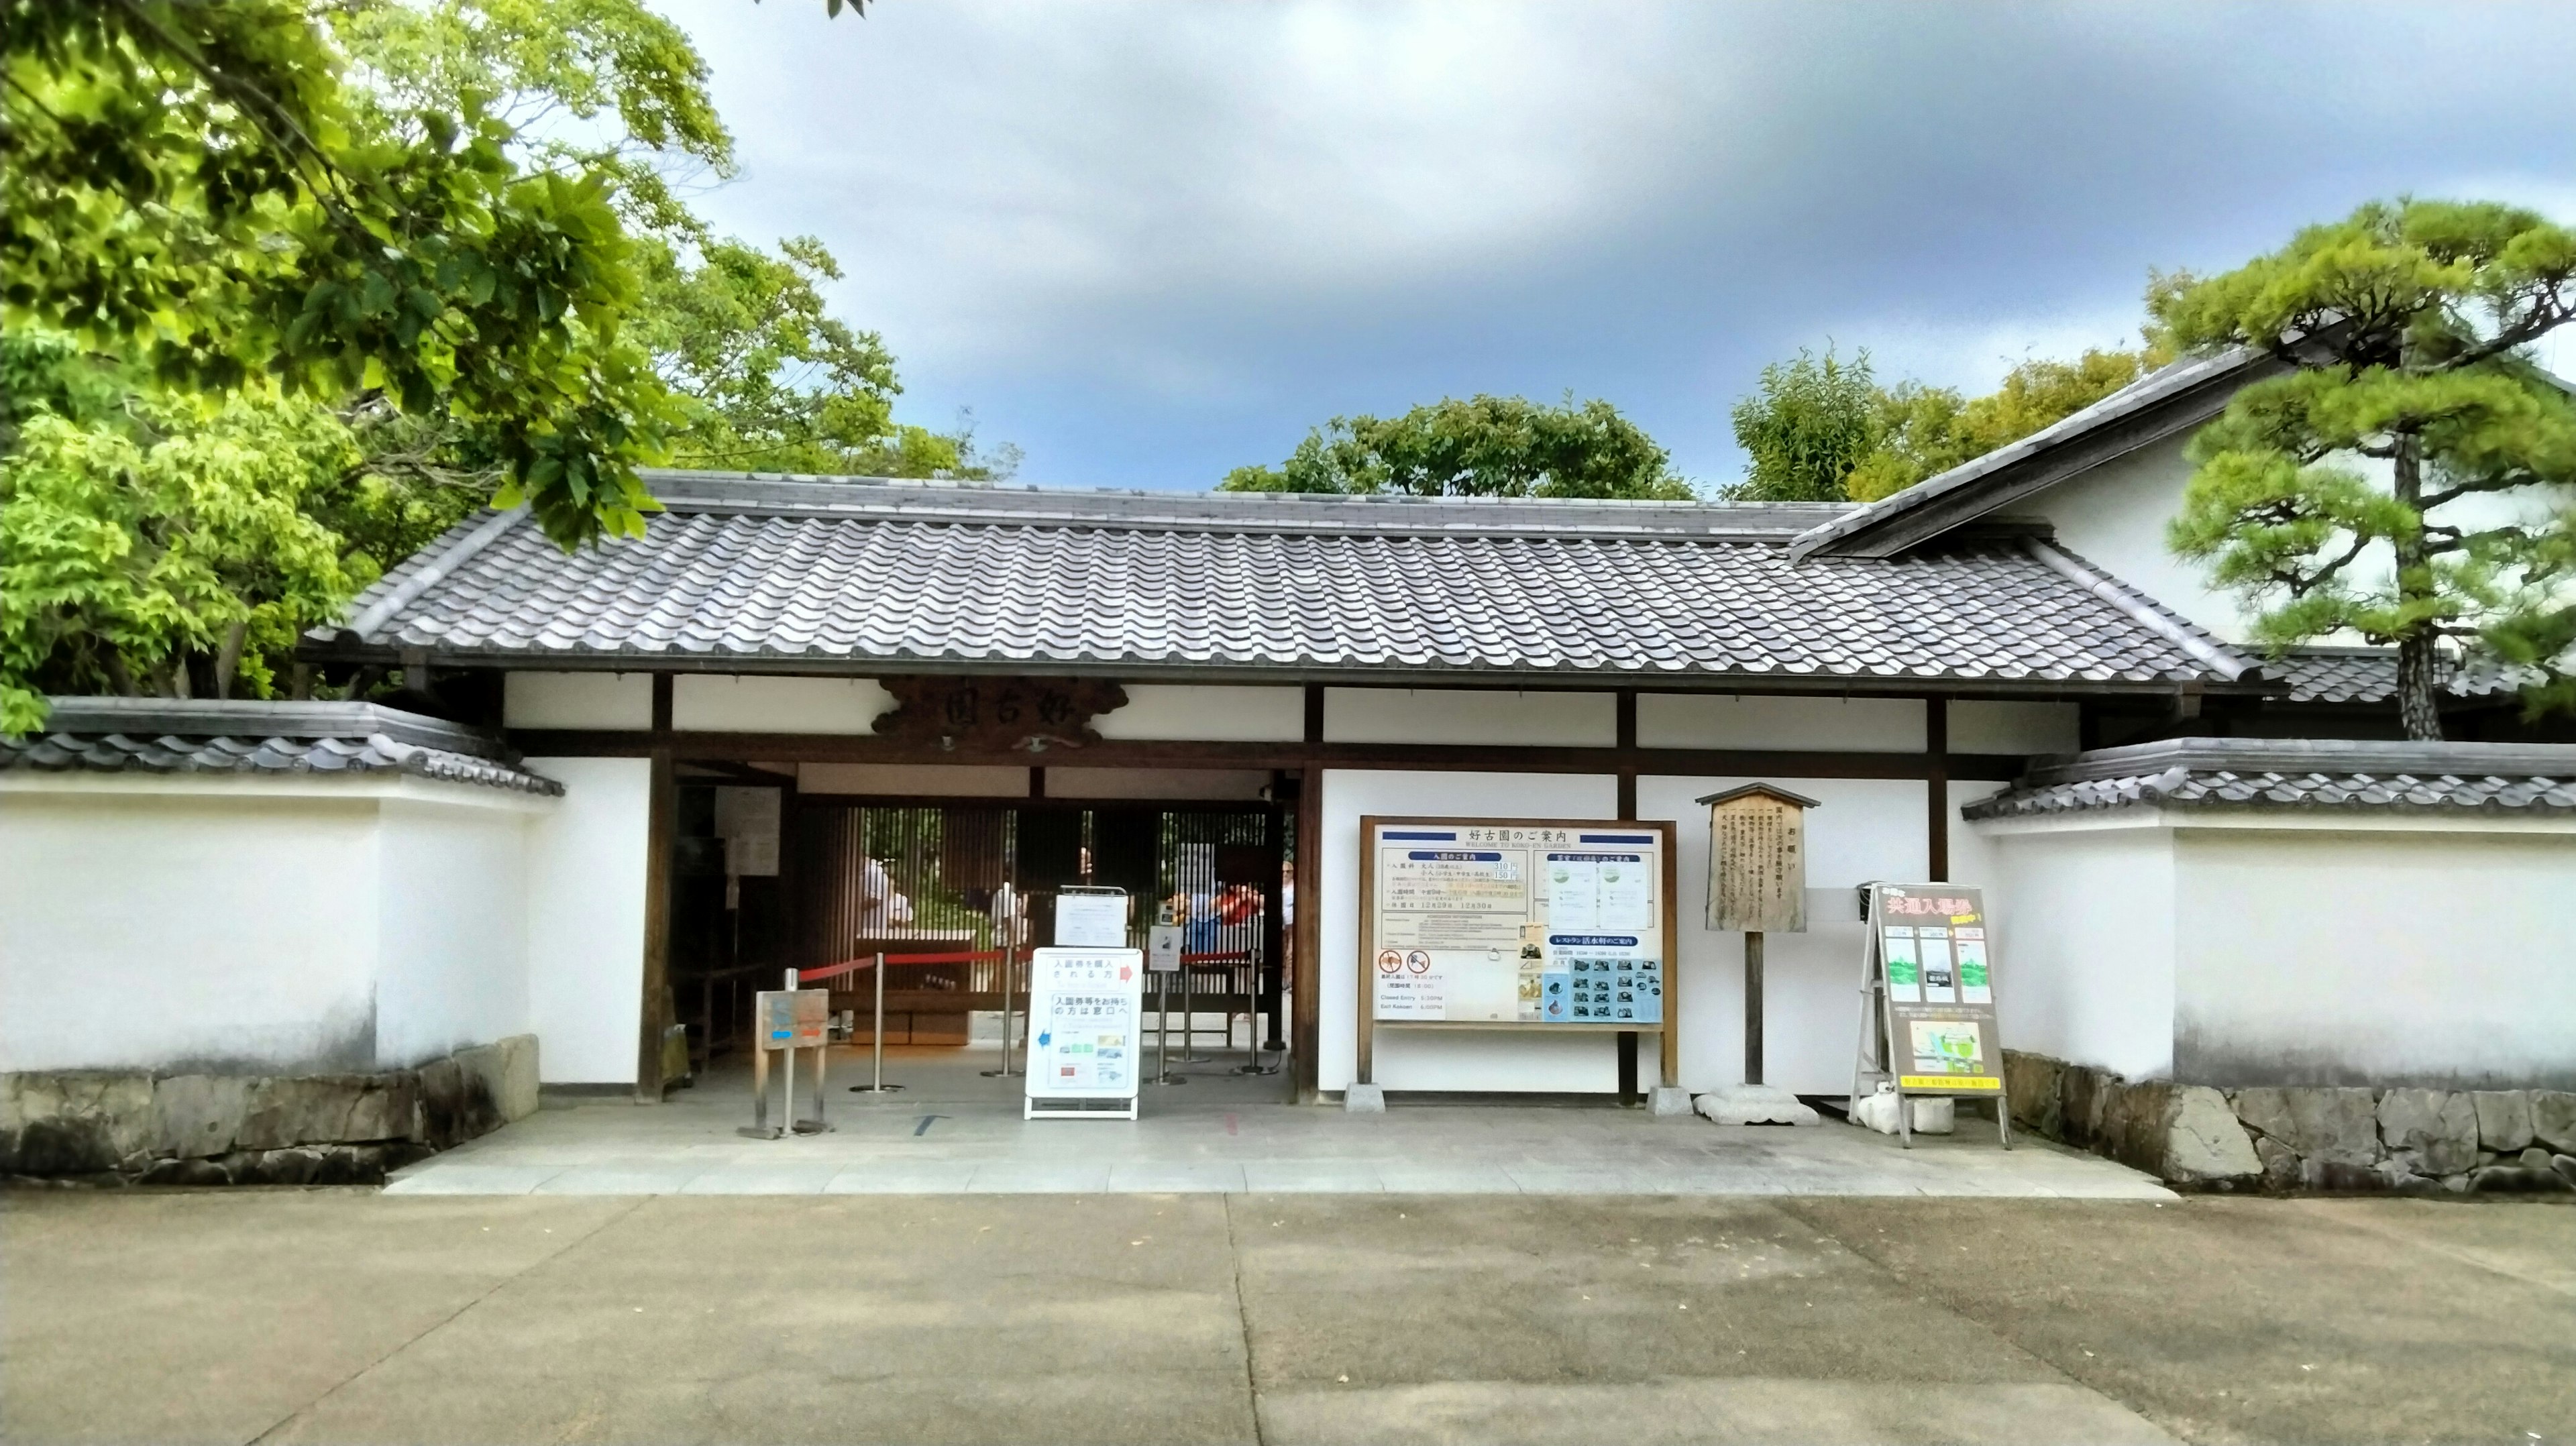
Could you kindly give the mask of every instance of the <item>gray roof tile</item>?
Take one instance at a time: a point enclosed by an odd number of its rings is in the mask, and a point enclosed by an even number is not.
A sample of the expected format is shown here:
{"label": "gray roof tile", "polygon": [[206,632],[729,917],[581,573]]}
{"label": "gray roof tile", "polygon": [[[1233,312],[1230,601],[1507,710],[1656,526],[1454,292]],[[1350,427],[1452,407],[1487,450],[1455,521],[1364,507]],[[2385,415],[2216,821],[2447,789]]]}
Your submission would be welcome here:
{"label": "gray roof tile", "polygon": [[2033,771],[2009,789],[1961,810],[1971,820],[2025,818],[2133,807],[2200,809],[2335,809],[2576,811],[2576,744],[2385,743],[2326,740],[2184,738],[2082,753]]}
{"label": "gray roof tile", "polygon": [[[1823,558],[1793,564],[1784,544],[1832,507],[1081,493],[694,475],[655,478],[669,511],[650,518],[645,535],[564,555],[523,517],[459,556],[477,520],[388,576],[352,612],[376,624],[361,634],[315,634],[319,649],[423,649],[444,660],[595,666],[621,661],[857,670],[999,665],[1140,673],[1191,668],[1264,676],[1373,673],[1849,680],[1895,684],[1941,679],[2056,686],[2166,684],[2214,675],[2172,636],[2073,583],[2012,542],[1969,544],[1892,559]],[[432,566],[443,572],[389,611],[378,606]]]}
{"label": "gray roof tile", "polygon": [[13,739],[0,734],[0,771],[228,774],[253,773],[351,775],[388,772],[547,796],[562,795],[562,784],[520,768],[514,755],[486,735],[442,720],[366,704],[63,697],[51,699],[46,732]]}
{"label": "gray roof tile", "polygon": [[[2395,649],[2352,647],[2295,647],[2271,665],[2271,672],[2289,684],[2291,702],[2334,704],[2376,704],[2389,702],[2395,697],[2396,657]],[[2462,662],[2446,655],[2440,666],[2442,692],[2454,698],[2489,698],[2514,693],[2542,677],[2536,670],[2523,670],[2490,659],[2476,658]]]}

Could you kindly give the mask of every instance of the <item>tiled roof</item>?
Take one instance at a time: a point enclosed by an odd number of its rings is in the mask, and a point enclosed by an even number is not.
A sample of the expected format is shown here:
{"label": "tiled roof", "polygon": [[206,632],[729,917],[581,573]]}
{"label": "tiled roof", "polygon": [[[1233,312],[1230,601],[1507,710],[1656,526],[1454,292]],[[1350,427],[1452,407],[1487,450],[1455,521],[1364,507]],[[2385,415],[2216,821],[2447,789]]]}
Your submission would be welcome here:
{"label": "tiled roof", "polygon": [[[2396,654],[2394,649],[2354,647],[2305,647],[2293,649],[2270,665],[2271,674],[2290,684],[2289,702],[2332,704],[2376,704],[2391,701],[2395,697]],[[2540,678],[2489,659],[2470,659],[2465,665],[2446,655],[2439,667],[2443,693],[2456,698],[2488,698],[2516,692]]]}
{"label": "tiled roof", "polygon": [[1086,493],[911,484],[666,475],[653,479],[668,508],[645,532],[566,556],[520,515],[471,521],[361,597],[347,630],[313,636],[315,653],[342,657],[421,649],[435,661],[541,667],[631,664],[780,671],[913,671],[1008,666],[1106,674],[1291,679],[1366,671],[1372,679],[1766,680],[1885,687],[1936,680],[2100,692],[2246,677],[2247,660],[2026,540],[1973,543],[1894,559],[1789,560],[1784,543],[1834,507]]}
{"label": "tiled roof", "polygon": [[1969,820],[2023,818],[2139,806],[2194,809],[2576,810],[2576,745],[2183,738],[2083,753],[2028,774],[2011,788],[1961,810]]}
{"label": "tiled roof", "polygon": [[561,795],[562,784],[519,768],[513,755],[492,739],[457,724],[367,704],[64,697],[52,699],[45,732],[14,739],[0,736],[0,771],[357,774],[388,772],[548,796]]}

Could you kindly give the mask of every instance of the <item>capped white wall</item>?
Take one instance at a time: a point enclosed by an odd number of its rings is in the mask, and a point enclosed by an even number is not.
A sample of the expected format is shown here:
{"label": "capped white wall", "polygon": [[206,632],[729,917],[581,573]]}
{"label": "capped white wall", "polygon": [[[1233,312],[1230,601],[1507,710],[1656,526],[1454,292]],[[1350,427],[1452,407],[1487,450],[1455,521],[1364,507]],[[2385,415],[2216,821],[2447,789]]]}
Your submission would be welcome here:
{"label": "capped white wall", "polygon": [[529,1032],[529,983],[527,961],[527,831],[533,810],[485,807],[482,800],[431,802],[396,799],[383,804],[379,837],[383,887],[374,1064],[385,1069],[410,1067],[455,1050]]}
{"label": "capped white wall", "polygon": [[672,681],[672,727],[677,731],[787,733],[855,736],[873,734],[875,718],[897,707],[895,698],[874,679],[705,674],[679,674]]}
{"label": "capped white wall", "polygon": [[1923,751],[1926,742],[1925,705],[1918,699],[1907,699],[1641,693],[1637,701],[1638,744],[1642,747],[1812,751]]}
{"label": "capped white wall", "polygon": [[1523,692],[1503,690],[1327,688],[1325,696],[1324,739],[1337,743],[1426,743],[1494,745],[1614,746],[1618,737],[1615,693]]}
{"label": "capped white wall", "polygon": [[2187,827],[2176,831],[2175,1074],[2186,1080],[2224,1084],[2353,1084],[2576,1089],[2576,949],[2566,920],[2576,893],[2576,825],[2540,829],[2395,827],[2330,829],[2265,827],[2252,819],[2236,827]]}
{"label": "capped white wall", "polygon": [[512,672],[503,674],[504,724],[513,729],[649,730],[652,723],[651,675],[640,673],[572,672]]}
{"label": "capped white wall", "polygon": [[[1341,1091],[1356,1075],[1360,817],[1371,815],[1509,818],[1615,819],[1617,780],[1610,776],[1421,771],[1331,770],[1321,772],[1322,816],[1318,1088]],[[1418,1031],[1380,1028],[1373,1035],[1373,1075],[1388,1089],[1433,1089],[1485,1092],[1613,1092],[1618,1087],[1615,1042],[1609,1037]],[[1640,1040],[1641,1083],[1654,1083],[1656,1053],[1650,1038]]]}
{"label": "capped white wall", "polygon": [[545,1083],[590,1084],[635,1082],[639,1047],[650,761],[625,758],[528,759],[529,767],[566,785],[560,804],[536,821],[528,837],[527,881],[528,1019],[539,1040],[540,1076]]}
{"label": "capped white wall", "polygon": [[1302,741],[1304,720],[1302,686],[1219,686],[1127,684],[1128,705],[1092,719],[1093,729],[1104,739],[1274,742]]}
{"label": "capped white wall", "polygon": [[377,1055],[375,980],[379,939],[376,799],[356,794],[267,796],[213,777],[191,792],[152,788],[155,778],[87,779],[88,787],[0,789],[0,1071],[108,1068],[272,1072],[372,1069]]}
{"label": "capped white wall", "polygon": [[1709,849],[1707,809],[1695,799],[1753,782],[1772,782],[1820,802],[1805,816],[1811,922],[1805,933],[1768,933],[1765,952],[1765,1082],[1802,1094],[1848,1094],[1860,1027],[1858,997],[1864,935],[1850,891],[1863,881],[1920,879],[1928,866],[1927,787],[1921,781],[1646,777],[1638,781],[1640,816],[1679,822],[1678,945],[1681,1084],[1696,1092],[1739,1083],[1743,1077],[1743,934],[1706,929]]}
{"label": "capped white wall", "polygon": [[2133,1079],[2167,1078],[2172,1075],[2176,974],[2176,876],[2172,830],[2157,825],[2155,814],[2141,813],[2075,819],[2057,827],[1972,826],[1953,835],[1974,835],[1991,854],[2000,885],[1991,899],[1997,1020],[2006,1046],[2111,1070]]}

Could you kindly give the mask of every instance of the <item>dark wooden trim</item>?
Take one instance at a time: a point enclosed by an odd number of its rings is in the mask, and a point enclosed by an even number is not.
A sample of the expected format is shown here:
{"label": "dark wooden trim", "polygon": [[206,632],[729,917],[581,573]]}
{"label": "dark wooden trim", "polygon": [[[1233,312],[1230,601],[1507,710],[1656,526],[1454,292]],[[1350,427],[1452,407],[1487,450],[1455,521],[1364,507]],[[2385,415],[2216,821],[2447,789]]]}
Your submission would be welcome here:
{"label": "dark wooden trim", "polygon": [[[1633,758],[1637,749],[1637,690],[1621,688],[1616,695],[1615,726],[1615,746],[1624,760]],[[1620,819],[1632,819],[1637,813],[1637,770],[1632,766],[1622,766],[1617,776],[1615,812]]]}
{"label": "dark wooden trim", "polygon": [[[1055,766],[1230,770],[1382,769],[1659,775],[1664,776],[1756,776],[1910,780],[1927,778],[1933,765],[1926,753],[1695,749],[1504,745],[1257,743],[1122,740],[1048,753]],[[731,733],[676,733],[668,744],[679,760],[1030,766],[1027,753],[988,755],[857,736]],[[512,745],[528,756],[648,756],[657,745],[654,735],[638,731],[518,730],[509,735]],[[2005,782],[2020,777],[2027,761],[2021,755],[1947,755],[1947,775],[1954,779]]]}
{"label": "dark wooden trim", "polygon": [[1948,750],[1949,727],[1946,697],[1934,696],[1926,699],[1925,728],[1925,748],[1928,819],[1927,847],[1930,882],[1948,881],[1950,806],[1948,791],[1953,762]]}
{"label": "dark wooden trim", "polygon": [[1046,768],[1042,766],[1033,766],[1028,771],[1028,799],[1041,800],[1047,798],[1047,787]]}
{"label": "dark wooden trim", "polygon": [[1325,685],[1310,683],[1304,686],[1302,740],[1309,745],[1322,745],[1325,741],[1326,705]]}
{"label": "dark wooden trim", "polygon": [[650,728],[657,735],[668,735],[674,731],[674,676],[669,673],[656,673],[651,676]]}
{"label": "dark wooden trim", "polygon": [[[634,1095],[639,1103],[660,1103],[667,1083],[663,1073],[661,1043],[667,1013],[672,904],[672,877],[676,830],[677,790],[674,763],[668,749],[655,749],[650,756],[648,815],[637,1074]],[[667,692],[657,688],[657,713],[667,700]]]}
{"label": "dark wooden trim", "polygon": [[1291,1089],[1298,1103],[1313,1103],[1319,1095],[1321,917],[1324,777],[1321,769],[1307,769],[1302,776],[1295,813],[1296,845],[1294,980],[1291,992],[1293,1073]]}

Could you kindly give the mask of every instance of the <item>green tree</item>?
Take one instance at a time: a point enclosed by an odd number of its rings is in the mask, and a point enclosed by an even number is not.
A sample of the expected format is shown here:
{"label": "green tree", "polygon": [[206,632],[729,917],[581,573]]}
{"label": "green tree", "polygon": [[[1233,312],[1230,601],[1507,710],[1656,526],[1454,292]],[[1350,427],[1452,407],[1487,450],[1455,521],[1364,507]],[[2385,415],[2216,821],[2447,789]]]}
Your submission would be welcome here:
{"label": "green tree", "polygon": [[267,391],[332,400],[371,389],[408,414],[441,409],[478,425],[502,475],[505,500],[526,499],[551,534],[568,544],[605,532],[634,532],[649,505],[634,466],[655,456],[671,416],[665,388],[624,330],[637,296],[629,240],[614,208],[614,176],[523,170],[511,152],[512,129],[471,94],[452,110],[379,107],[352,84],[324,5],[286,0],[103,0],[96,4],[0,0],[9,45],[0,120],[0,325],[60,330],[91,351],[135,359],[160,381],[217,396]]}
{"label": "green tree", "polygon": [[1349,494],[1398,493],[1421,496],[1482,496],[1691,500],[1697,494],[1671,467],[1668,452],[1604,400],[1543,405],[1523,398],[1480,395],[1419,406],[1397,417],[1343,416],[1308,434],[1279,467],[1246,466],[1227,474],[1219,490]]}
{"label": "green tree", "polygon": [[1888,397],[1877,384],[1865,349],[1846,362],[1837,357],[1830,343],[1821,359],[1803,349],[1792,362],[1768,364],[1761,373],[1758,394],[1739,400],[1732,417],[1735,436],[1750,460],[1745,477],[1727,491],[1730,498],[1752,501],[1839,501],[1847,497],[1846,479],[1880,446]]}
{"label": "green tree", "polygon": [[2073,362],[2033,358],[2013,367],[1993,393],[1968,400],[1955,390],[1905,382],[1885,392],[1876,413],[1877,446],[1845,476],[1845,491],[1852,501],[1875,501],[2039,431],[2128,386],[2172,359],[2170,346],[2153,342],[2141,350],[2089,349]]}
{"label": "green tree", "polygon": [[2410,738],[2439,739],[2438,672],[2445,647],[2490,653],[2549,675],[2540,699],[2567,702],[2567,647],[2576,631],[2576,493],[2576,406],[2527,360],[2528,345],[2576,316],[2576,232],[2510,206],[2407,200],[2366,205],[2342,221],[2301,230],[2288,245],[2223,275],[2175,284],[2153,300],[2157,316],[2185,348],[2260,347],[2296,369],[2246,388],[2189,445],[2195,469],[2170,539],[2178,554],[2210,563],[2213,577],[2261,609],[2257,632],[2275,646],[2347,631],[2396,648],[2399,715]]}

